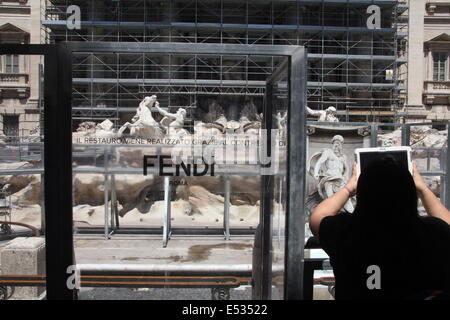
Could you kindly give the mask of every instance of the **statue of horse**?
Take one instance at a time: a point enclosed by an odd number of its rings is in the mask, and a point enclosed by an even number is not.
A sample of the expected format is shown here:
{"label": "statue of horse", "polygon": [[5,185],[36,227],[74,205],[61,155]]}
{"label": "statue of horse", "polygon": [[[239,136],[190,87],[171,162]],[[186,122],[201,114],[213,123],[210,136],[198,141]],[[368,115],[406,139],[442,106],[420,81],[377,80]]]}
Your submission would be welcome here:
{"label": "statue of horse", "polygon": [[130,135],[157,136],[164,135],[160,127],[158,122],[152,117],[151,109],[157,100],[156,94],[149,97],[145,97],[143,101],[142,100],[137,109],[136,114],[130,122],[126,122],[119,130],[118,132],[119,138],[127,128],[130,130]]}

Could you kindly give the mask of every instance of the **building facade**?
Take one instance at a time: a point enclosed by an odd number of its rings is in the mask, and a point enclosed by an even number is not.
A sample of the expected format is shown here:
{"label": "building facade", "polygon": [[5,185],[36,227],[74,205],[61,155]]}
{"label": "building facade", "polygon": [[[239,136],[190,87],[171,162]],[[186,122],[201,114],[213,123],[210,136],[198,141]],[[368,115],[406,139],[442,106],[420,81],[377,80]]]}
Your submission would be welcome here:
{"label": "building facade", "polygon": [[[448,110],[448,33],[449,5],[447,1],[428,1],[350,0],[346,1],[320,0],[245,1],[227,0],[122,0],[86,1],[72,0],[12,0],[0,2],[0,43],[51,43],[61,41],[94,41],[181,42],[304,45],[308,48],[308,104],[312,109],[323,110],[331,106],[337,107],[341,121],[363,121],[396,122],[401,119],[414,120],[440,120]],[[169,63],[166,57],[139,58],[128,56],[119,57],[86,55],[75,57],[73,101],[74,118],[80,121],[95,121],[108,118],[118,123],[128,119],[143,93],[153,89],[173,105],[185,105],[193,100],[186,101],[179,92],[163,81],[149,86],[144,83],[146,77],[159,78],[153,73],[136,74],[135,70],[145,70],[144,64],[152,63],[158,69]],[[1,57],[0,70],[0,131],[8,135],[28,135],[39,123],[39,57]],[[81,29],[72,30],[67,27],[68,9],[72,4],[81,7]],[[227,63],[233,66],[233,61],[221,61],[205,60],[200,68],[227,68]],[[373,5],[379,8],[380,22],[376,28],[368,28]],[[422,73],[423,79],[415,72],[408,75],[408,64]],[[192,99],[201,105],[207,100],[203,91],[202,97]],[[240,64],[241,69],[251,70],[252,66]],[[128,67],[129,75],[120,68],[124,65]],[[136,78],[142,78],[143,84],[136,83]],[[185,63],[171,59],[172,64]],[[173,93],[169,96],[165,96],[168,91]],[[215,91],[208,98],[214,98]]]}
{"label": "building facade", "polygon": [[409,64],[407,111],[409,121],[432,121],[437,122],[450,120],[450,68],[449,64],[450,48],[450,2],[443,0],[416,0],[411,2],[410,7]]}
{"label": "building facade", "polygon": [[[324,0],[317,1],[305,0],[258,1],[244,0],[132,0],[112,1],[46,0],[42,22],[48,43],[63,41],[178,42],[286,45],[302,45],[308,48],[308,106],[316,110],[324,110],[331,106],[337,107],[341,121],[366,121],[389,122],[398,121],[398,113],[404,109],[406,50],[408,1],[368,0],[350,0],[346,1]],[[142,95],[148,93],[157,93],[159,98],[172,106],[185,106],[194,103],[199,112],[205,112],[209,100],[218,98],[216,91],[210,89],[199,92],[189,92],[190,98],[184,97],[180,86],[175,87],[169,78],[177,75],[172,69],[184,68],[180,81],[190,79],[189,70],[206,70],[202,80],[216,80],[221,75],[214,75],[214,70],[236,70],[230,77],[235,82],[236,88],[226,88],[235,92],[249,89],[248,78],[241,70],[248,70],[263,74],[268,65],[261,61],[236,61],[229,59],[205,58],[190,65],[191,57],[160,56],[104,55],[86,53],[75,57],[74,66],[73,116],[80,121],[95,121],[108,118],[117,123],[129,120]],[[70,7],[76,4],[81,10],[81,29],[67,29],[67,21],[73,14]],[[226,98],[222,105],[243,105],[252,92],[247,92],[245,97]],[[233,112],[229,117],[234,118],[238,112]]]}
{"label": "building facade", "polygon": [[[40,67],[41,57],[37,56],[9,55],[4,55],[0,57],[0,134],[12,137],[23,136],[27,136],[36,129],[39,123],[40,115],[39,109],[40,75]],[[40,20],[41,16],[40,5],[40,1],[32,0],[4,0],[0,2],[0,44],[7,43],[27,44],[32,43],[37,44],[41,43],[41,33]]]}

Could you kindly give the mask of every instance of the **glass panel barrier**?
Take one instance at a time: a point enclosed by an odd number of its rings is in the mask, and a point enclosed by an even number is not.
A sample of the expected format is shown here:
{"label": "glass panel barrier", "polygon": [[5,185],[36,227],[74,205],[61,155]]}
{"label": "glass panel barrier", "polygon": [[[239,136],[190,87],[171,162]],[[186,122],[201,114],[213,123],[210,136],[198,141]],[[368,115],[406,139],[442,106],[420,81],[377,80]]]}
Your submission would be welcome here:
{"label": "glass panel barrier", "polygon": [[[51,45],[5,45],[0,48],[2,52],[37,54],[29,57],[17,55],[11,75],[3,75],[2,100],[6,107],[2,117],[0,153],[0,211],[1,297],[63,299],[133,298],[138,299],[190,299],[197,294],[199,299],[283,299],[287,293],[284,279],[301,264],[304,258],[291,255],[297,251],[295,226],[290,229],[292,246],[288,240],[286,226],[289,198],[286,190],[299,190],[299,181],[292,182],[287,175],[288,145],[288,110],[294,105],[293,113],[302,121],[300,103],[290,98],[290,80],[301,88],[303,77],[291,77],[293,56],[299,62],[295,70],[301,75],[306,65],[300,63],[306,56],[302,47],[264,48],[242,45],[215,45],[149,44],[91,44],[71,43]],[[35,107],[11,114],[7,113],[9,104],[26,99]],[[25,263],[15,247],[29,250],[33,260]],[[304,130],[294,130],[301,144]],[[300,285],[290,295],[299,297]],[[294,163],[291,169],[305,164]],[[292,220],[299,214],[290,212]],[[286,261],[289,253],[293,261]],[[284,270],[289,264],[291,272]]]}
{"label": "glass panel barrier", "polygon": [[[432,123],[410,124],[404,128],[404,133],[405,139],[413,149],[412,158],[416,163],[419,170],[430,188],[441,201],[449,208],[450,206],[449,177],[447,173],[449,160],[448,156],[448,141],[449,123]],[[425,214],[424,208],[420,206],[419,210],[421,214]]]}
{"label": "glass panel barrier", "polygon": [[287,181],[286,177],[287,167],[287,144],[288,124],[289,96],[288,75],[284,72],[273,83],[269,84],[271,86],[269,99],[272,106],[272,133],[275,137],[272,143],[272,151],[271,155],[274,159],[275,165],[273,176],[272,211],[272,224],[271,228],[272,232],[272,283],[271,298],[275,300],[280,300],[284,298],[284,273],[286,237],[285,226],[286,228],[286,213]]}
{"label": "glass panel barrier", "polygon": [[[43,68],[44,57],[39,55],[11,54],[9,55],[0,55],[0,65],[4,66],[11,62],[10,68],[3,69],[0,73],[1,108],[0,123],[0,300],[7,299],[38,299],[45,296],[45,276],[46,272],[45,249],[45,240],[43,233],[45,228],[44,187],[43,132],[42,113],[45,102],[43,98],[44,87]],[[23,286],[14,286],[21,282]]]}
{"label": "glass panel barrier", "polygon": [[[73,175],[75,246],[76,261],[82,276],[145,276],[150,291],[147,298],[190,299],[194,291],[201,287],[200,299],[251,299],[255,289],[251,287],[255,264],[266,253],[253,249],[260,246],[254,232],[261,223],[262,200],[272,206],[266,213],[277,222],[261,231],[274,238],[270,264],[265,270],[273,273],[274,299],[283,299],[284,237],[286,186],[285,172],[286,146],[279,125],[286,131],[287,93],[287,68],[278,69],[286,58],[257,55],[180,54],[116,53],[75,53],[73,57]],[[91,289],[88,294],[89,283],[81,282],[80,299],[86,299],[124,292],[138,299],[142,294],[124,285],[119,289]],[[274,138],[270,151],[276,156],[273,170],[264,168],[261,159],[267,130]],[[267,108],[266,79],[275,71],[283,75],[271,100],[272,108]],[[263,175],[267,175],[278,190],[266,190],[263,185]],[[265,129],[264,117],[269,117],[274,125]],[[170,297],[162,291],[173,292]]]}

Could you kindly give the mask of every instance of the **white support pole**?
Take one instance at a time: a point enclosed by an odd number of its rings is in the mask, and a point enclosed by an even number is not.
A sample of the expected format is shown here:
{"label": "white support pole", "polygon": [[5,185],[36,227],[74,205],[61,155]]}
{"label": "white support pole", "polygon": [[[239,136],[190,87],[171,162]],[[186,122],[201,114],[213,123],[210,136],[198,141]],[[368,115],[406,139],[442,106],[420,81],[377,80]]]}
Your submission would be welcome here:
{"label": "white support pole", "polygon": [[168,242],[170,238],[171,220],[171,201],[170,196],[171,190],[170,181],[170,177],[164,177],[164,194],[165,208],[163,226],[163,247],[167,247]]}
{"label": "white support pole", "polygon": [[111,188],[111,215],[110,220],[111,218],[111,226],[113,230],[117,227],[116,225],[116,221],[115,221],[117,214],[117,208],[116,203],[117,199],[116,192],[115,180],[115,176],[113,173],[111,176],[110,186]]}
{"label": "white support pole", "polygon": [[225,183],[224,190],[224,210],[223,225],[225,240],[230,240],[230,225],[229,221],[230,213],[230,189],[231,189],[230,185],[230,181],[228,176],[224,176],[224,185]]}
{"label": "white support pole", "polygon": [[109,195],[109,183],[108,174],[105,174],[104,177],[104,233],[105,239],[109,239],[110,238],[109,233],[109,209],[108,205]]}
{"label": "white support pole", "polygon": [[284,191],[283,188],[284,177],[282,176],[278,176],[279,190],[278,189],[279,194],[278,205],[278,222],[277,220],[278,226],[277,225],[278,231],[278,236],[277,234],[278,240],[278,245],[280,246],[282,242],[282,238],[281,233],[282,230],[281,225],[281,216],[284,215],[285,210],[284,212],[282,197]]}

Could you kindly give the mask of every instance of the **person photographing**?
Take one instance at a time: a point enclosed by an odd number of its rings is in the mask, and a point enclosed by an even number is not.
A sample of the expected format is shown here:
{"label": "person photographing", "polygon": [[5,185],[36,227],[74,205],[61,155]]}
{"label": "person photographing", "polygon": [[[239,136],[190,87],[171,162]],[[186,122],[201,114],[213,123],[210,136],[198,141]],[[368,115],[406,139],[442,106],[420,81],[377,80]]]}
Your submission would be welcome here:
{"label": "person photographing", "polygon": [[[366,167],[358,178],[356,172],[356,164],[354,164],[352,176],[345,186],[332,196],[322,202],[313,210],[310,220],[310,227],[314,235],[318,238],[323,249],[329,255],[336,282],[335,299],[424,299],[435,296],[446,297],[450,289],[450,213],[429,189],[414,164],[412,176],[406,167],[391,158],[383,158],[374,161]],[[357,199],[354,214],[339,214],[348,199],[354,195]],[[419,217],[417,205],[419,196],[427,212],[428,217]]]}

